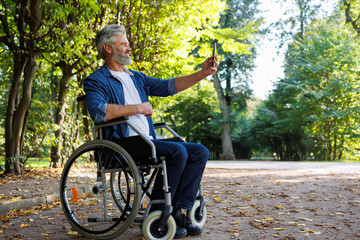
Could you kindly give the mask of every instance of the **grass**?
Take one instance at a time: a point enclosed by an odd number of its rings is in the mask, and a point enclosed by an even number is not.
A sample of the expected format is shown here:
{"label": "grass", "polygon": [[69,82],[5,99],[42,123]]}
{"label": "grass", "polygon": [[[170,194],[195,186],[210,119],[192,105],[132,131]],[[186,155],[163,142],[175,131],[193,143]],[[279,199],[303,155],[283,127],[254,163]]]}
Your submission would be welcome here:
{"label": "grass", "polygon": [[31,158],[29,159],[28,159],[25,166],[28,168],[30,167],[31,168],[45,168],[50,166],[50,158]]}
{"label": "grass", "polygon": [[[26,168],[46,168],[50,166],[50,158],[29,158],[25,164]],[[5,169],[5,159],[6,158],[2,157],[0,159],[0,164],[1,168]]]}
{"label": "grass", "polygon": [[271,157],[251,157],[250,160],[277,160],[275,158]]}

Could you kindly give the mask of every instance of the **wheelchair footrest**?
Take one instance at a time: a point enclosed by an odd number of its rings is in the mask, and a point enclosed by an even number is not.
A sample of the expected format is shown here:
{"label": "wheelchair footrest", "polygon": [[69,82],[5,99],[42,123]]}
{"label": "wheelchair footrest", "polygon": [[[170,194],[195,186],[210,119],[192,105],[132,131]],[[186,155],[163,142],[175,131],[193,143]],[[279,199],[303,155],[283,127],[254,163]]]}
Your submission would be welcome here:
{"label": "wheelchair footrest", "polygon": [[88,222],[116,222],[120,220],[120,218],[88,218],[88,220],[87,218]]}

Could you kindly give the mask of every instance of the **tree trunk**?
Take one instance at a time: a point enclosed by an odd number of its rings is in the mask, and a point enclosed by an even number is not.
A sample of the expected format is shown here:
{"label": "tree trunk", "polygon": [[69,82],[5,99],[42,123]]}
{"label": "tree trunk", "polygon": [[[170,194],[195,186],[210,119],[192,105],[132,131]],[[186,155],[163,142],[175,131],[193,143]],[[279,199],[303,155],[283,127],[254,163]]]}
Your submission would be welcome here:
{"label": "tree trunk", "polygon": [[57,141],[52,145],[51,152],[51,159],[50,166],[54,168],[60,167],[61,151],[63,144],[63,126],[65,118],[66,104],[66,96],[68,88],[68,83],[72,75],[72,67],[65,63],[60,63],[63,74],[60,82],[58,98],[58,106],[55,115],[55,125],[57,126],[57,130],[55,132],[55,138]]}
{"label": "tree trunk", "polygon": [[221,132],[222,148],[222,152],[220,155],[220,159],[225,160],[235,160],[232,143],[231,136],[230,117],[231,119],[231,110],[230,106],[226,100],[226,96],[225,98],[223,91],[224,92],[217,74],[216,72],[213,76],[214,86],[216,90],[220,104],[220,107],[222,115],[222,127]]}
{"label": "tree trunk", "polygon": [[[17,52],[14,56],[14,73],[11,85],[11,89],[9,94],[7,110],[5,122],[5,151],[6,155],[5,164],[5,173],[19,174],[21,173],[20,158],[23,139],[27,122],[26,116],[31,102],[31,95],[33,79],[35,75],[37,67],[36,66],[36,55],[27,56]],[[22,87],[20,90],[20,82],[22,75],[24,72]],[[18,98],[21,91],[22,93],[21,99]]]}

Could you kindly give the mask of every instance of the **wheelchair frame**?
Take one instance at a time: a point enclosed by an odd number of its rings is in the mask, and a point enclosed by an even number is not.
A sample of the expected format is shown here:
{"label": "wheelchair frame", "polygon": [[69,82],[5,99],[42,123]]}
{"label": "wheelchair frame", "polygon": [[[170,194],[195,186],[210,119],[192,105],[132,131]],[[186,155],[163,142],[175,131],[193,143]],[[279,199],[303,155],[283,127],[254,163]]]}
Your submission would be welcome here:
{"label": "wheelchair frame", "polygon": [[[157,158],[154,143],[144,135],[129,122],[127,117],[122,117],[107,122],[95,125],[92,132],[95,139],[84,144],[74,151],[66,163],[62,174],[60,186],[60,199],[64,214],[73,228],[83,236],[95,239],[112,239],[118,237],[128,229],[134,221],[142,222],[142,233],[145,239],[173,239],[176,232],[176,224],[171,214],[172,210],[171,199],[167,178],[166,161],[164,157]],[[118,124],[126,124],[134,130],[139,136],[151,148],[151,164],[136,164],[133,158],[126,149],[114,142],[103,139],[102,128]],[[205,200],[203,194],[202,187],[200,187],[194,208],[187,213],[193,224],[200,226],[204,225],[206,218]],[[150,188],[155,178],[160,173],[163,177],[164,200],[150,200],[146,207],[144,202],[146,197],[150,195]],[[155,128],[165,128],[177,138],[182,138],[165,123],[154,124]],[[155,204],[165,204],[164,210],[150,212],[150,207]],[[101,210],[100,216],[95,215]]]}

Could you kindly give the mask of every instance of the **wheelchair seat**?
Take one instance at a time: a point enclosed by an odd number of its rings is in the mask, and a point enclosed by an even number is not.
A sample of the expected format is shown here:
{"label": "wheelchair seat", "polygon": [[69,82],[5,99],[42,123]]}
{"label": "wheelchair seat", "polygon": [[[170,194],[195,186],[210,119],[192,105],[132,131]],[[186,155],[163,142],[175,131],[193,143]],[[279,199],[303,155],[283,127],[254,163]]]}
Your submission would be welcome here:
{"label": "wheelchair seat", "polygon": [[151,149],[149,145],[139,136],[132,136],[130,137],[123,138],[117,139],[113,139],[112,141],[118,144],[126,150],[132,157],[136,164],[137,165],[141,165],[156,164],[158,163],[157,159],[153,159],[151,156]]}

